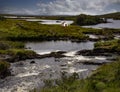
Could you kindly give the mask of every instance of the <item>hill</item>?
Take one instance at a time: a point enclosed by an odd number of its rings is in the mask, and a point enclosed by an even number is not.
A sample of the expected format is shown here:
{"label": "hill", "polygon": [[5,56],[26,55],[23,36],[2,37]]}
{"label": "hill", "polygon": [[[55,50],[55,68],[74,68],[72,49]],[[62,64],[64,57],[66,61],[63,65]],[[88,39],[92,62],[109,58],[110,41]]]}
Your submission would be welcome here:
{"label": "hill", "polygon": [[112,18],[118,20],[120,19],[120,12],[114,12],[116,13],[112,13],[101,15],[99,16],[101,17],[108,18]]}

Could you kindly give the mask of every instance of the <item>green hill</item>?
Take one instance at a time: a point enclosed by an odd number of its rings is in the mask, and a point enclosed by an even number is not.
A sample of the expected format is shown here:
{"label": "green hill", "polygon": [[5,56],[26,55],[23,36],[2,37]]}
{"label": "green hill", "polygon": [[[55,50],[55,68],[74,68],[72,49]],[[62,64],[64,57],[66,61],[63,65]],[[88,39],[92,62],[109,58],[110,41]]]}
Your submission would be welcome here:
{"label": "green hill", "polygon": [[99,16],[101,17],[108,18],[112,18],[118,20],[116,19],[120,19],[120,12],[115,12],[117,13],[112,13],[101,15]]}

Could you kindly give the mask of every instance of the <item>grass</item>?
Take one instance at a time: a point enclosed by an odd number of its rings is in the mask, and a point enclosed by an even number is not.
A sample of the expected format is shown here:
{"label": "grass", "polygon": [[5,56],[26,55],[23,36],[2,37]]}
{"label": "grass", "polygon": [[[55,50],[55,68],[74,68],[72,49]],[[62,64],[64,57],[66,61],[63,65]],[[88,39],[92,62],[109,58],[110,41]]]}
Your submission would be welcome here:
{"label": "grass", "polygon": [[0,50],[4,50],[14,48],[21,49],[19,48],[24,48],[24,43],[23,42],[19,42],[7,41],[0,41]]}
{"label": "grass", "polygon": [[101,15],[98,15],[98,16],[111,19],[112,18],[113,19],[120,20],[120,12],[117,12],[113,13]]}
{"label": "grass", "polygon": [[10,65],[8,62],[4,61],[0,61],[0,74],[11,66]]}
{"label": "grass", "polygon": [[8,62],[17,62],[21,60],[29,59],[34,58],[37,56],[35,52],[30,50],[20,49],[9,49],[7,50],[0,50],[0,55],[9,55],[10,57],[8,60]]}
{"label": "grass", "polygon": [[10,64],[8,62],[0,60],[0,78],[3,78],[9,74],[8,71],[8,70],[10,66]]}
{"label": "grass", "polygon": [[[59,25],[43,25],[36,22],[28,22],[20,20],[7,20],[3,22],[0,22],[1,26],[0,24],[0,32],[2,33],[1,35],[1,39],[14,40],[24,41],[27,40],[25,41],[32,40],[45,40],[54,39],[58,38],[56,39],[63,38],[76,39],[80,39],[82,40],[87,38],[88,37],[83,34],[82,34],[81,30],[85,30],[81,28],[76,26],[63,27]],[[3,34],[4,32],[4,36]]]}
{"label": "grass", "polygon": [[120,40],[112,40],[103,42],[102,41],[95,43],[95,49],[99,48],[102,49],[110,50],[115,52],[119,52],[120,50]]}
{"label": "grass", "polygon": [[23,42],[19,42],[7,41],[0,41],[0,55],[9,55],[11,57],[12,61],[10,62],[14,62],[17,58],[17,62],[18,61],[22,59],[32,58],[37,55],[36,54],[34,51],[29,50],[25,50],[24,47],[24,43]]}
{"label": "grass", "polygon": [[28,22],[23,20],[7,19],[3,21],[0,21],[0,38],[1,40],[5,39],[3,40],[20,41],[36,41],[51,40],[68,39],[70,40],[75,39],[82,41],[83,40],[87,40],[88,38],[89,37],[84,34],[89,33],[103,35],[110,37],[113,36],[113,33],[117,33],[120,32],[120,30],[118,29],[97,29],[87,28],[83,28],[79,26],[73,25],[71,25],[67,27],[63,27],[60,25],[46,25],[40,24],[36,22]]}

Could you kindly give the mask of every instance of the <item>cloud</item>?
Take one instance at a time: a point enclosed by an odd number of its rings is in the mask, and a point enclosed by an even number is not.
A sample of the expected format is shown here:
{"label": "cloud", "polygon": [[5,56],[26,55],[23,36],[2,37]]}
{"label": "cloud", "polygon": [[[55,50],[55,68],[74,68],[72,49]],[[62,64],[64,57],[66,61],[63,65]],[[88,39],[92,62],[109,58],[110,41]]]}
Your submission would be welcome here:
{"label": "cloud", "polygon": [[120,0],[54,0],[56,1],[52,1],[47,3],[39,3],[36,5],[40,8],[39,9],[37,12],[44,14],[59,15],[65,14],[66,15],[76,15],[81,13],[94,14],[100,14],[108,12],[119,11],[113,8],[115,7],[111,7],[111,9],[107,10],[107,6],[108,6],[114,3],[114,4],[118,4],[119,3],[120,5]]}
{"label": "cloud", "polygon": [[[24,14],[40,15],[77,15],[83,13],[95,15],[93,14],[101,14],[117,11],[119,11],[120,7],[120,0],[53,0],[55,1],[51,0],[53,1],[44,2],[40,2],[33,6],[37,8],[33,10],[34,9],[24,9],[26,8],[18,9],[10,9],[6,11],[9,13]],[[114,4],[114,7],[110,7],[110,6]],[[117,4],[117,8],[115,7]]]}

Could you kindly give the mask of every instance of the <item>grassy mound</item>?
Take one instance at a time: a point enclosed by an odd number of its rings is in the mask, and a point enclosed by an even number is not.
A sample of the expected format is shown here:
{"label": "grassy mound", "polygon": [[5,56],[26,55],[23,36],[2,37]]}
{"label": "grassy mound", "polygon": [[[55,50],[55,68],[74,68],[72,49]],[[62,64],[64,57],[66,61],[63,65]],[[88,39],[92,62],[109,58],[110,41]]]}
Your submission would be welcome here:
{"label": "grassy mound", "polygon": [[120,40],[109,40],[111,41],[100,42],[102,41],[95,43],[95,49],[104,49],[110,51],[116,52],[120,52]]}

